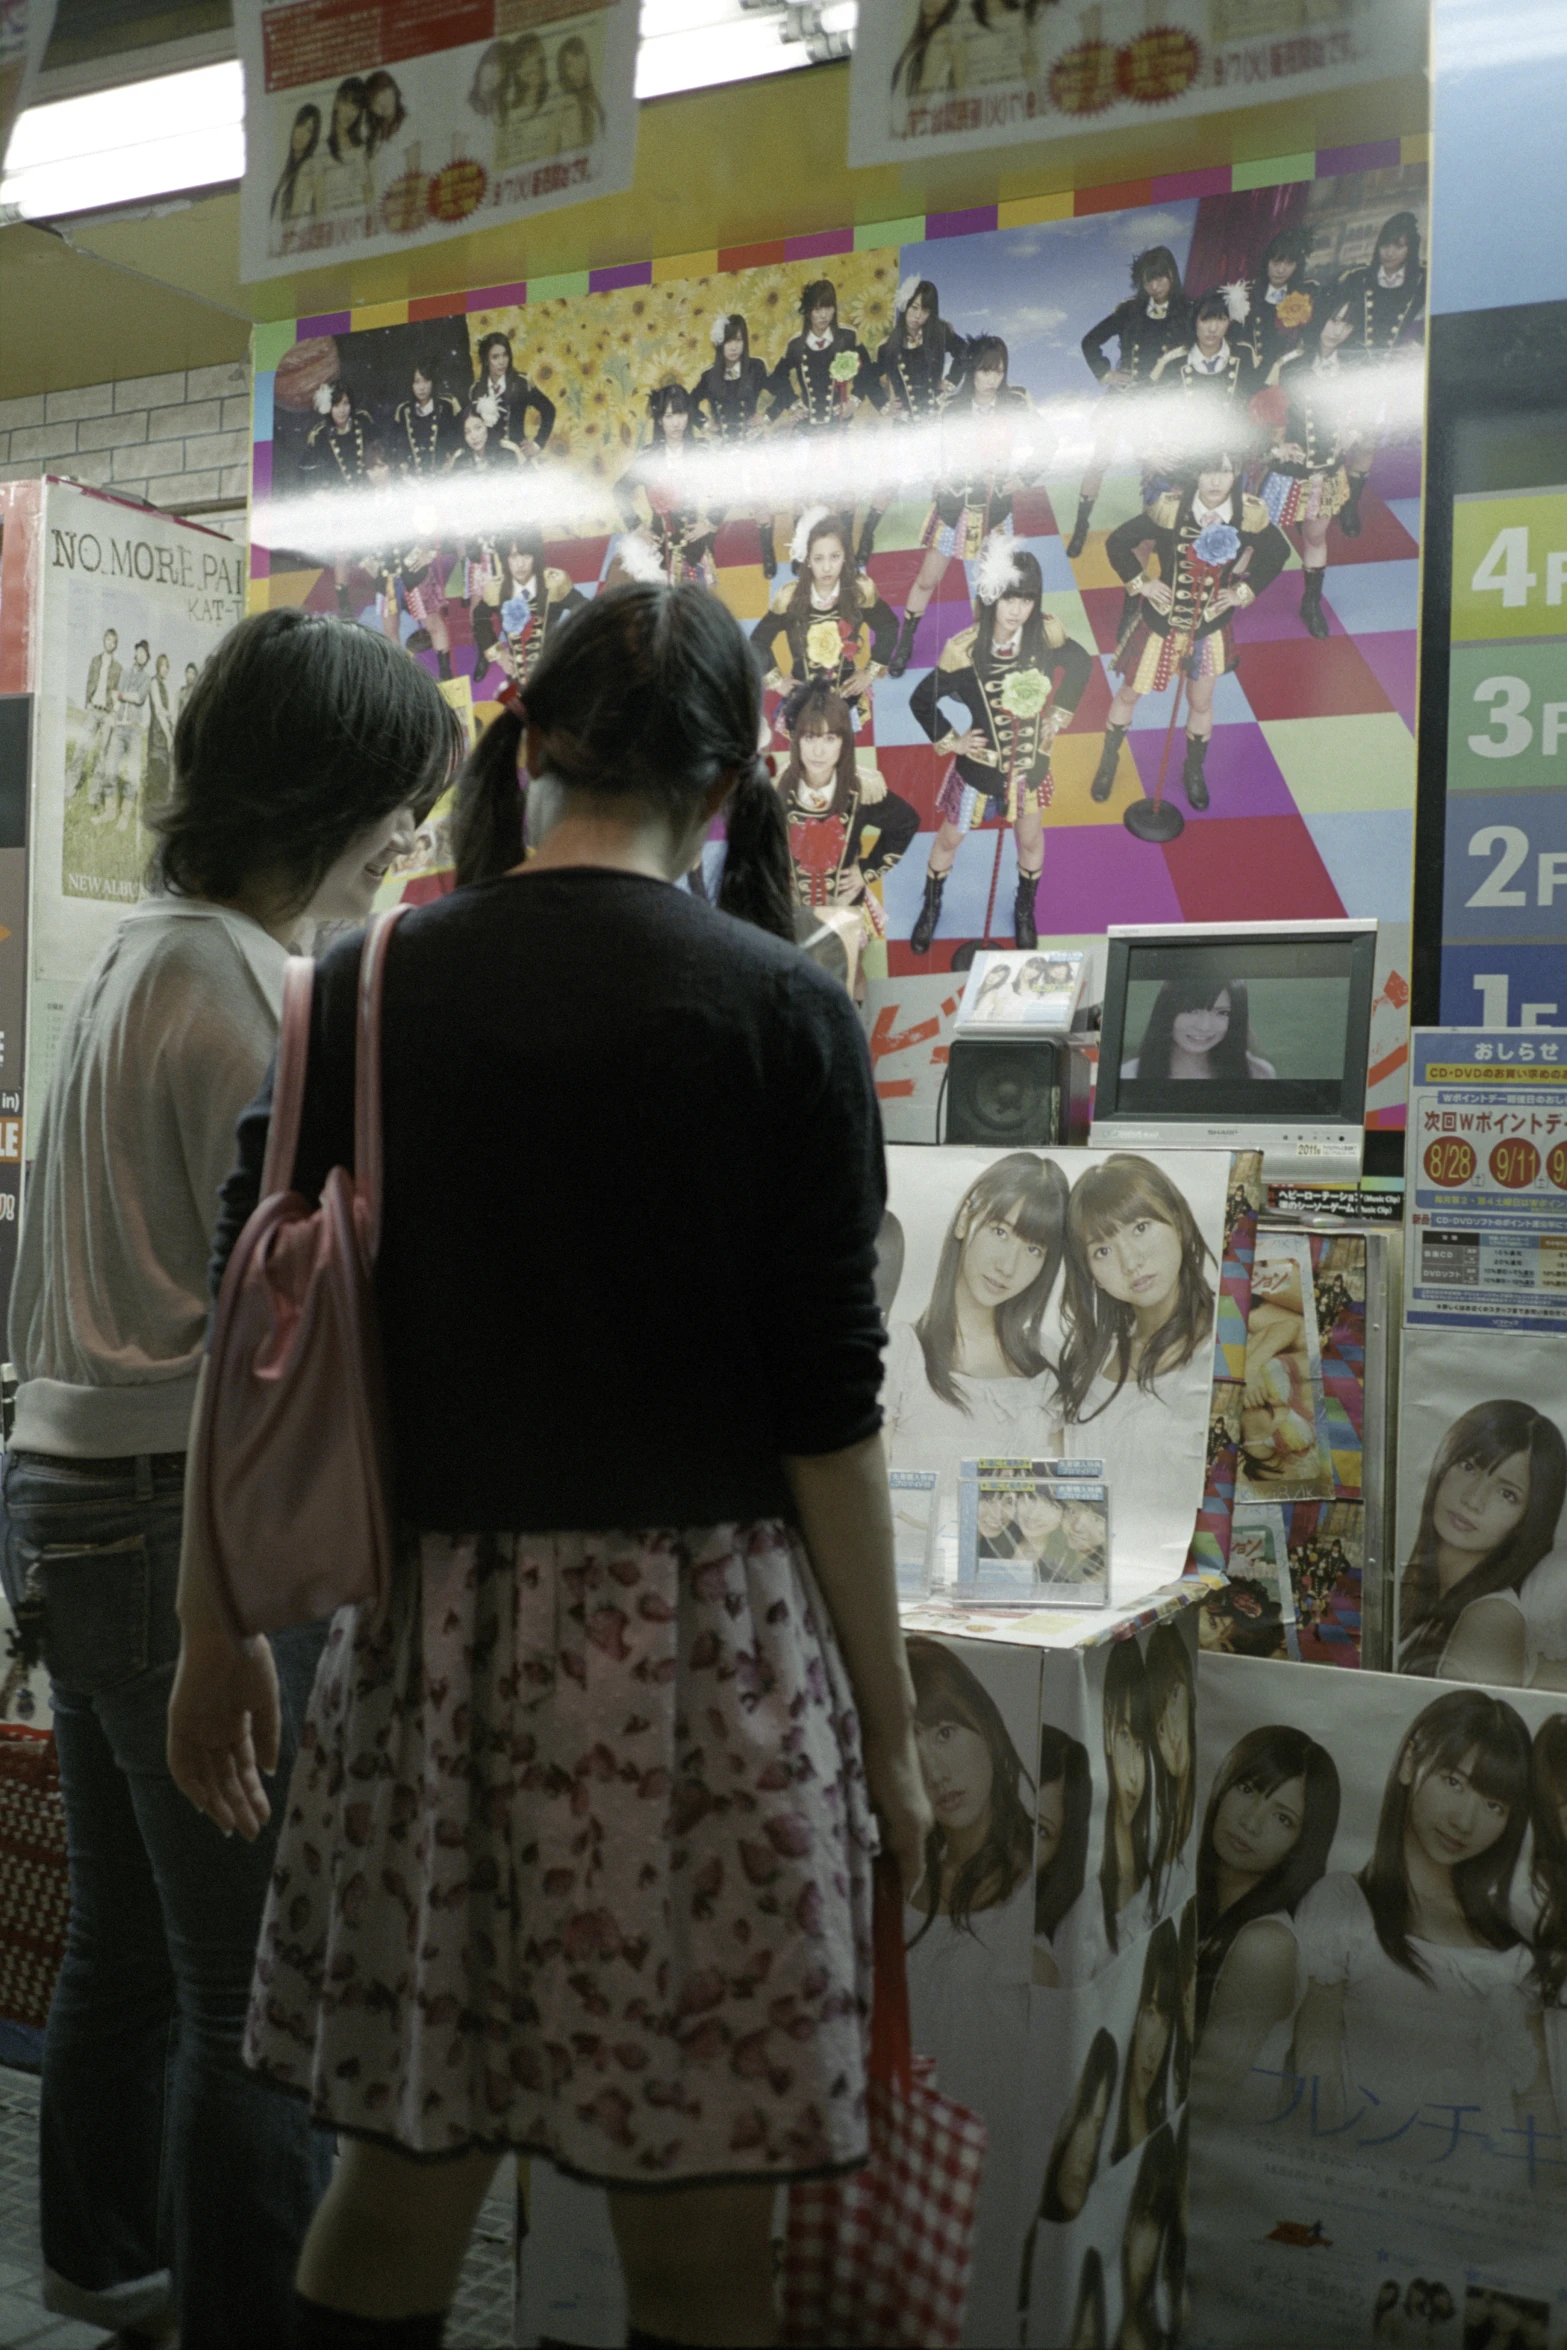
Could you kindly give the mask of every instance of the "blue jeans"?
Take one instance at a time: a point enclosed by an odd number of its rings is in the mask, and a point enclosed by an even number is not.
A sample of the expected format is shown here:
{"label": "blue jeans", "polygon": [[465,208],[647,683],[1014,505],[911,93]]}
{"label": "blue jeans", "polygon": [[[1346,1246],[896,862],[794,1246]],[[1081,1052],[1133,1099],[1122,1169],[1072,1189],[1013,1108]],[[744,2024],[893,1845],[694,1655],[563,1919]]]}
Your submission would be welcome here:
{"label": "blue jeans", "polygon": [[269,1826],[253,1845],[224,1836],[178,1792],[165,1763],[166,1712],[180,1642],[175,1607],[181,1521],[181,1474],[170,1456],[87,1465],[23,1454],[6,1459],[4,1491],[16,1567],[40,1591],[68,1834],[72,1903],[67,1951],[48,2024],[42,2079],[40,2185],[46,2304],[56,2311],[115,2328],[178,2319],[182,2350],[281,2350],[291,2340],[293,2275],[302,2239],[332,2170],[333,2139],[311,2125],[304,2104],[269,2087],[243,2066],[240,2050],[256,1945],[287,1789],[325,1628],[312,1626],[274,1639],[282,1705],[282,1737]]}

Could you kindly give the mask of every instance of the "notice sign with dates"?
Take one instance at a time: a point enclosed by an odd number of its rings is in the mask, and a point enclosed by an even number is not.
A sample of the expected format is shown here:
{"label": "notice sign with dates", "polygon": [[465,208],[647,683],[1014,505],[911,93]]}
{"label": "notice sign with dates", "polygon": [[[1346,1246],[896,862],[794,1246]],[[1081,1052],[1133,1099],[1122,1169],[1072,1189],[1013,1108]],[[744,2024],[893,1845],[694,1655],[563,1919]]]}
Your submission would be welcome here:
{"label": "notice sign with dates", "polygon": [[1409,1326],[1499,1328],[1567,1333],[1567,1030],[1430,1029],[1413,1031],[1406,1192],[1408,1216],[1404,1319]]}

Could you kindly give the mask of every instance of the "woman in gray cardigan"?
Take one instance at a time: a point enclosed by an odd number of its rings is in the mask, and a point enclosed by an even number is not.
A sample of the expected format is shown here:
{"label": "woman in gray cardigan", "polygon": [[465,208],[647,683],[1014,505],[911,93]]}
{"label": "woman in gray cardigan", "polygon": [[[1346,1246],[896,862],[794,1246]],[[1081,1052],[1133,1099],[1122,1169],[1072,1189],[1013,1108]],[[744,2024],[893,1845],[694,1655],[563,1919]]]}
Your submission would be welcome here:
{"label": "woman in gray cardigan", "polygon": [[[68,1825],[72,1903],[68,1948],[47,2032],[40,2117],[44,2298],[54,2310],[154,2343],[177,2327],[183,2350],[277,2350],[291,2338],[293,2266],[331,2165],[331,2139],[243,2067],[239,2045],[275,1838],[226,1839],[179,1795],[165,1763],[165,1720],[179,1642],[175,1606],[186,1430],[207,1328],[209,1249],[238,1119],[273,1057],[288,947],[314,922],[363,920],[381,878],[443,786],[453,758],[451,715],[426,672],[375,634],[289,608],[241,621],[191,688],[175,732],[172,795],[157,814],[152,894],[127,915],[96,962],[69,1017],[37,1137],[10,1310],[9,1346],[21,1382],[4,1486],[19,1568],[40,1609]],[[313,1627],[274,1642],[282,1699],[278,1781],[285,1787],[323,1635]]]}

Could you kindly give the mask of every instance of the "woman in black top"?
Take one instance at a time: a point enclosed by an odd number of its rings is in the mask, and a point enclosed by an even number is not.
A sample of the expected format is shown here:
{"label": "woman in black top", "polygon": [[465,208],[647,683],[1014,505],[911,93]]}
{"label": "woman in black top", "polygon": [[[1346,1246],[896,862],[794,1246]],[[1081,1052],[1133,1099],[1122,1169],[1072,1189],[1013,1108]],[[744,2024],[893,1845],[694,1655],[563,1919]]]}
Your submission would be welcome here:
{"label": "woman in black top", "polygon": [[[525,753],[532,860],[406,915],[391,946],[385,1000],[385,1204],[377,1272],[404,1557],[386,1630],[338,1615],[311,1709],[311,1759],[292,1784],[246,2042],[250,2059],[345,2135],[342,2163],[301,2262],[300,2345],[436,2344],[468,2231],[502,2150],[523,2147],[609,2187],[634,2330],[690,2342],[772,2342],[771,2205],[777,2181],[862,2160],[870,1808],[912,1887],[927,1827],[897,1615],[878,1394],[882,1332],[872,1277],[885,1192],[879,1119],[865,1046],[846,993],[794,950],[674,889],[718,812],[769,790],[756,758],[760,691],[747,643],[721,603],[701,590],[638,584],[604,594],[550,644],[520,704],[490,727],[464,778],[458,842],[518,840],[518,768]],[[250,1834],[268,1811],[249,1746],[266,1751],[271,1700],[264,1660],[239,1651],[220,1674],[205,1644],[173,1700],[188,1791],[223,1824]],[[321,966],[296,1182],[309,1194],[351,1149],[355,942]],[[255,1199],[269,1107],[265,1095],[246,1116],[215,1249],[219,1264]],[[183,1621],[211,1621],[212,1598],[188,1560]]]}
{"label": "woman in black top", "polygon": [[[710,329],[715,357],[690,392],[696,434],[707,444],[736,449],[759,434],[758,405],[769,376],[767,366],[750,353],[748,325],[743,313],[716,314]],[[777,568],[772,512],[759,509],[756,516],[761,564],[765,577],[773,578]]]}
{"label": "woman in black top", "polygon": [[[914,424],[936,420],[962,379],[967,343],[941,316],[938,290],[932,281],[908,277],[898,288],[893,329],[877,354],[876,365],[895,422]],[[876,486],[863,515],[857,551],[861,565],[868,563],[873,552],[876,528],[892,498],[898,494],[897,482]],[[934,468],[906,463],[906,469],[917,473]]]}

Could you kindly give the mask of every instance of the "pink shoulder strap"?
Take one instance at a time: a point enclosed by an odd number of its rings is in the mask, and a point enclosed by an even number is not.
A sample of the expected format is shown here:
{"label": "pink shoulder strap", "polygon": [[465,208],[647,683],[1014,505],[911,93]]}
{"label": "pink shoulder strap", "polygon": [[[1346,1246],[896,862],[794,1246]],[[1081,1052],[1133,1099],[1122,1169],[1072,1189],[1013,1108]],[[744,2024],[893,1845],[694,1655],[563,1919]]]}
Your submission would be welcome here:
{"label": "pink shoulder strap", "polygon": [[279,1042],[274,1081],[272,1105],[260,1190],[262,1200],[291,1188],[299,1135],[308,1052],[315,963],[308,957],[290,957],[285,968]]}
{"label": "pink shoulder strap", "polygon": [[355,1189],[363,1205],[366,1254],[372,1263],[379,1244],[382,1202],[381,1020],[386,956],[392,930],[407,907],[400,903],[373,916],[367,928],[361,956],[355,1094]]}

